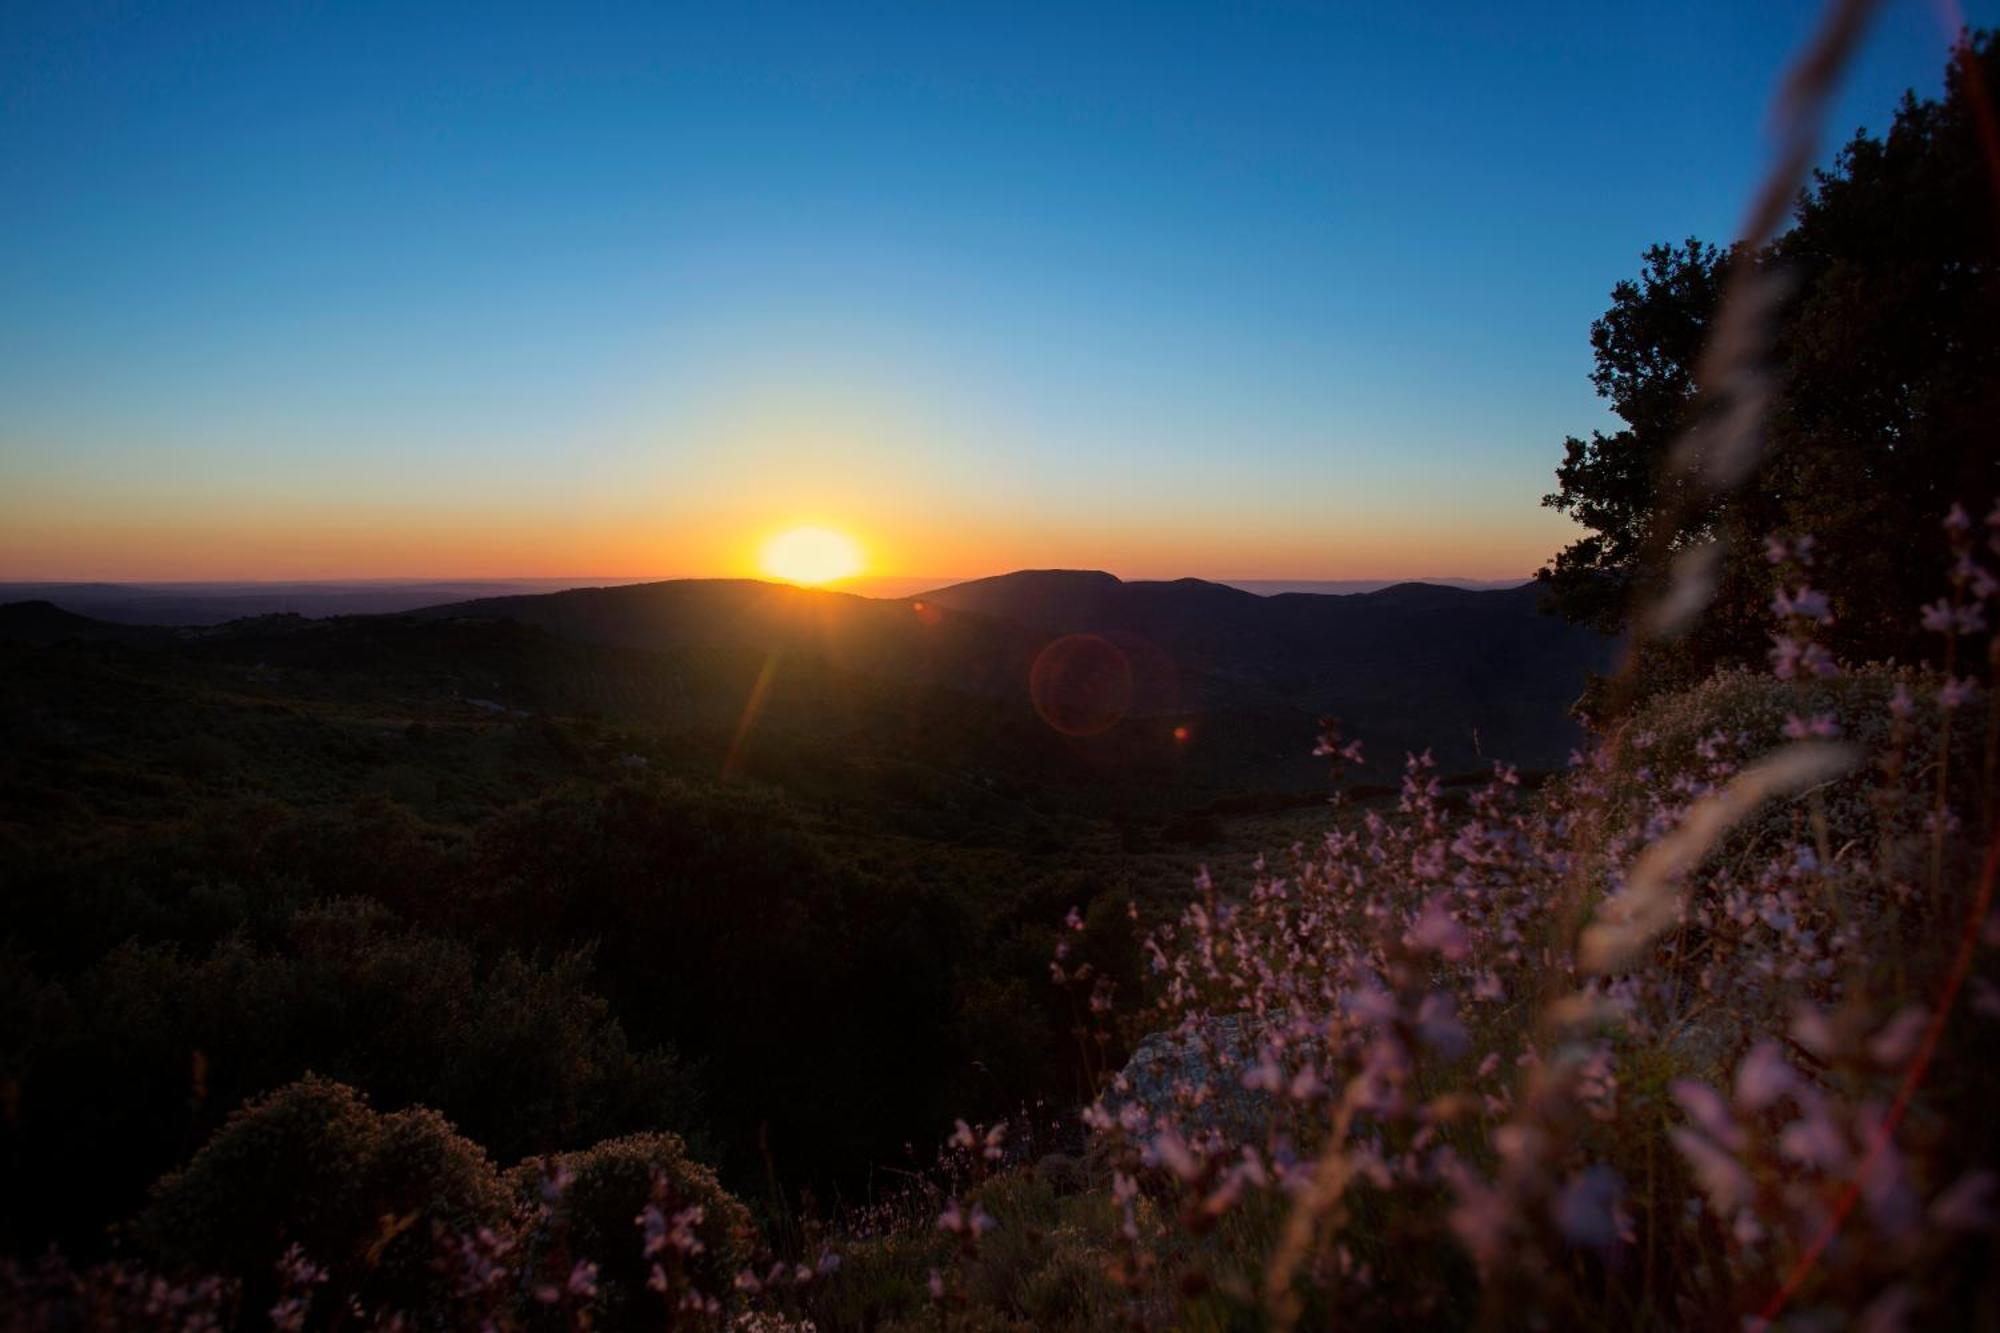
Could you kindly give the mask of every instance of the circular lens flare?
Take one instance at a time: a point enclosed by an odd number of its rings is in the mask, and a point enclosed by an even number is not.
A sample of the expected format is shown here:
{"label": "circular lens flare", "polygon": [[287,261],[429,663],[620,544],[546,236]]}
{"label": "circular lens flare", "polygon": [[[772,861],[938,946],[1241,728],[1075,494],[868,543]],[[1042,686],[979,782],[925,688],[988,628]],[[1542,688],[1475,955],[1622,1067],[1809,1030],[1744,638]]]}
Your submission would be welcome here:
{"label": "circular lens flare", "polygon": [[1068,736],[1082,738],[1106,732],[1124,718],[1133,701],[1134,683],[1130,662],[1124,653],[1108,640],[1094,634],[1071,634],[1054,640],[1039,653],[1030,670],[1030,697],[1039,715],[1053,730]]}
{"label": "circular lens flare", "polygon": [[864,563],[860,548],[852,539],[839,532],[819,527],[799,527],[776,535],[764,545],[760,558],[761,567],[773,577],[797,584],[819,584],[850,577],[860,572]]}

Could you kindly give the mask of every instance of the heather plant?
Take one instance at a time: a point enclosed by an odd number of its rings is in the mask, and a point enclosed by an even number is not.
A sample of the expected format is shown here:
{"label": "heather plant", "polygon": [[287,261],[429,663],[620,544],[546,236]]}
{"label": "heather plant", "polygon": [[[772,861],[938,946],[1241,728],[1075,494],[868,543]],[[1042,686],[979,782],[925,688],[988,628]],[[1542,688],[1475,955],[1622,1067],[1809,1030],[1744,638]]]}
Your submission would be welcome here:
{"label": "heather plant", "polygon": [[[1462,814],[1448,810],[1428,756],[1412,756],[1394,808],[1351,811],[1320,839],[1267,861],[1234,894],[1204,875],[1184,912],[1144,935],[1154,979],[1143,1025],[1158,1031],[1085,1112],[1124,1246],[1109,1259],[1132,1323],[1163,1326],[1218,1307],[1286,1326],[1339,1313],[1352,1324],[1534,1319],[1547,1325],[1728,1325],[1741,1318],[1862,1318],[1871,1327],[1935,1326],[1973,1307],[1994,1237],[1994,1164],[1975,1115],[2000,1089],[1970,1050],[1995,1014],[1990,851],[1983,870],[1967,832],[1991,833],[1990,703],[1951,663],[1987,654],[1988,560],[2000,547],[2000,507],[1981,531],[1958,510],[1944,520],[1953,595],[1921,616],[1947,643],[1943,670],[1840,667],[1813,636],[1829,613],[1801,576],[1811,542],[1776,542],[1772,674],[1732,671],[1635,711],[1555,785],[1531,798],[1503,765]],[[1103,1016],[1110,996],[1063,946],[1053,974]],[[1320,748],[1339,762],[1356,752],[1332,733]],[[962,1249],[970,1274],[991,1234]],[[940,1224],[969,1216],[955,1200]]]}
{"label": "heather plant", "polygon": [[676,1311],[719,1313],[725,1302],[733,1304],[737,1281],[759,1254],[757,1230],[748,1209],[720,1185],[712,1171],[689,1156],[685,1144],[673,1134],[651,1133],[609,1140],[582,1151],[527,1159],[506,1174],[506,1183],[520,1206],[535,1210],[536,1222],[526,1233],[524,1260],[543,1267],[552,1255],[559,1266],[590,1263],[598,1309],[612,1324],[640,1326],[671,1318]]}
{"label": "heather plant", "polygon": [[0,1261],[0,1328],[9,1333],[42,1333],[56,1329],[171,1329],[186,1333],[219,1333],[233,1321],[240,1300],[238,1284],[210,1276],[179,1283],[133,1263],[104,1263],[79,1271],[53,1250],[34,1262]]}

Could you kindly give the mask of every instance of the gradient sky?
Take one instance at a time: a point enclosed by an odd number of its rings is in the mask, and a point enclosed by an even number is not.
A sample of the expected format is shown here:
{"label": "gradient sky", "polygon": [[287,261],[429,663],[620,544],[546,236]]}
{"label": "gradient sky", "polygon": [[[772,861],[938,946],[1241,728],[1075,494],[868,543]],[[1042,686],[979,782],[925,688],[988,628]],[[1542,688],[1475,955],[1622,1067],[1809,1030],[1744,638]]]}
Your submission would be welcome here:
{"label": "gradient sky", "polygon": [[[1769,148],[1764,117],[1779,66],[1818,14],[1805,0],[1721,0],[1676,4],[764,5],[101,4],[56,0],[0,5],[0,579],[737,574],[772,530],[807,521],[851,531],[878,573],[969,576],[1023,566],[1095,566],[1133,577],[1524,576],[1574,532],[1539,504],[1566,435],[1606,423],[1589,386],[1587,328],[1648,243],[1693,234],[1726,241]],[[1881,127],[1904,87],[1935,91],[1957,10],[1908,0],[1887,5],[1833,123]],[[1994,24],[1998,0],[1963,15]]]}

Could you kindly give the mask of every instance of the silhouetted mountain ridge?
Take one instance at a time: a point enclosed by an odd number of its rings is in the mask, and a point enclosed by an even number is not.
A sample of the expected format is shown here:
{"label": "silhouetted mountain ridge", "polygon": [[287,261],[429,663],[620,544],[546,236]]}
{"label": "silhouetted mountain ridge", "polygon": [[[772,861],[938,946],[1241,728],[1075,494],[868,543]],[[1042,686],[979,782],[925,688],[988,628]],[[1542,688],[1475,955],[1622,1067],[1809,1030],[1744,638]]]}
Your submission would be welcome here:
{"label": "silhouetted mountain ridge", "polygon": [[1294,784],[1309,780],[1316,767],[1308,758],[1318,716],[1331,714],[1372,744],[1372,758],[1386,767],[1408,749],[1433,748],[1447,764],[1473,765],[1495,756],[1536,768],[1560,765],[1579,734],[1566,712],[1591,671],[1608,667],[1612,645],[1600,636],[1540,613],[1534,586],[1485,591],[1411,582],[1367,593],[1259,595],[1205,580],[1127,581],[1101,570],[1023,570],[946,587],[907,599],[880,599],[745,580],[686,580],[449,604],[418,613],[426,618],[504,617],[591,642],[655,649],[698,649],[755,659],[816,658],[846,672],[930,690],[1025,700],[1036,660],[1055,639],[1090,634],[1114,646],[1131,672],[1127,729],[1155,720],[1189,723],[1224,771]]}
{"label": "silhouetted mountain ridge", "polygon": [[[430,697],[474,697],[533,712],[604,709],[674,731],[727,728],[758,697],[763,733],[848,737],[863,748],[920,746],[933,762],[978,767],[997,756],[953,747],[999,748],[1044,774],[1079,765],[1074,774],[1225,790],[1310,787],[1325,771],[1309,753],[1322,715],[1365,741],[1373,769],[1384,776],[1408,750],[1433,749],[1444,766],[1463,769],[1500,757],[1533,769],[1560,766],[1579,734],[1566,712],[1591,671],[1609,666],[1609,641],[1539,612],[1534,586],[1488,591],[1412,582],[1354,594],[1256,594],[1206,580],[1126,581],[1101,570],[1024,570],[891,600],[745,579],[684,580],[474,599],[395,616],[259,617],[216,627],[163,630],[104,624],[40,600],[0,608],[0,639],[26,644],[101,643],[138,649],[171,646],[188,659],[238,660],[251,670],[303,668],[371,688],[419,688]],[[1049,702],[1077,683],[1050,669],[1068,636],[1090,636],[1106,712],[1080,735]]]}

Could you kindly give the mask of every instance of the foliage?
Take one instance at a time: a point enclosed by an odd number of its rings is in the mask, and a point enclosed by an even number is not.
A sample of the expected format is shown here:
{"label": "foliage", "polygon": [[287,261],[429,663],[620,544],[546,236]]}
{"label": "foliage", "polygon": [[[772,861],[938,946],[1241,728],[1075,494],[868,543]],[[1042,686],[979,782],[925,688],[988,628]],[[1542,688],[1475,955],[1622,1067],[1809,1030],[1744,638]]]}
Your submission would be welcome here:
{"label": "foliage", "polygon": [[647,1307],[662,1296],[695,1292],[715,1296],[730,1293],[737,1275],[754,1262],[760,1249],[757,1229],[744,1205],[720,1186],[713,1172],[689,1156],[685,1145],[676,1135],[651,1133],[610,1140],[581,1151],[527,1159],[507,1173],[506,1184],[523,1206],[546,1202],[532,1237],[537,1248],[560,1244],[565,1256],[587,1257],[597,1264],[598,1311],[607,1320],[639,1326],[653,1322]]}
{"label": "foliage", "polygon": [[[1122,1317],[1137,1325],[1316,1324],[1336,1310],[1348,1325],[1732,1326],[1747,1316],[1784,1314],[1802,1329],[1853,1316],[1870,1327],[1952,1326],[1989,1300],[2000,1163],[1979,1128],[2000,1106],[2000,1081],[1978,1051],[2000,1011],[2000,913],[1994,911],[1990,840],[2000,786],[1993,759],[2000,714],[1969,679],[1907,669],[1845,670],[1814,652],[1824,610],[1780,584],[1781,664],[1820,662],[1815,673],[1728,673],[1634,712],[1563,781],[1530,800],[1506,769],[1456,812],[1425,756],[1412,757],[1396,810],[1368,811],[1262,867],[1237,893],[1204,877],[1199,900],[1145,937],[1155,979],[1144,1024],[1157,1032],[1084,1114],[1120,1220],[1104,1266],[1122,1288]],[[1951,662],[1986,649],[1987,561],[2000,547],[1999,506],[1983,531],[1958,509],[1945,519],[1952,594],[1921,617]],[[973,1228],[941,1300],[970,1285],[1003,1232]],[[1057,978],[1101,998],[1100,983],[1058,953]],[[1790,549],[1777,574],[1792,579],[1802,558]]]}
{"label": "foliage", "polygon": [[346,899],[296,911],[281,942],[265,948],[233,935],[197,957],[171,944],[127,943],[67,982],[39,977],[19,958],[0,959],[25,1040],[7,1059],[16,1097],[7,1130],[9,1194],[41,1205],[19,1216],[20,1244],[78,1233],[134,1202],[145,1183],[187,1155],[240,1103],[313,1070],[365,1089],[383,1106],[429,1105],[451,1116],[474,1138],[506,1157],[649,1126],[701,1127],[699,1088],[692,1073],[667,1050],[633,1051],[603,1000],[587,990],[588,957],[574,953],[538,965],[509,952],[483,958],[463,942],[408,930],[377,905]]}
{"label": "foliage", "polygon": [[[1995,44],[1969,40],[1940,103],[1906,102],[1885,140],[1857,139],[1801,200],[1794,228],[1758,254],[1660,246],[1593,330],[1597,385],[1626,424],[1569,445],[1552,503],[1594,529],[1545,573],[1570,614],[1609,627],[1640,583],[1665,452],[1701,409],[1693,367],[1732,265],[1789,271],[1770,487],[1693,515],[1669,543],[1729,542],[1715,614],[1634,666],[1650,696],[1612,717],[1560,780],[1441,778],[1428,752],[1409,757],[1400,789],[1361,786],[1270,857],[1224,859],[1298,798],[1214,796],[1191,810],[1075,781],[1105,759],[1010,730],[1004,707],[962,713],[855,689],[823,662],[773,695],[774,726],[737,750],[740,701],[701,653],[593,652],[489,621],[235,627],[185,643],[107,635],[7,654],[0,845],[11,910],[0,962],[0,1086],[11,1253],[56,1237],[87,1253],[173,1162],[102,1263],[0,1262],[0,1317],[13,1326],[922,1328],[1571,1327],[1958,1327],[1995,1306],[2000,1082],[1985,1054],[2000,1007],[1992,843],[2000,807],[2000,712],[1978,678],[1993,660],[2000,522],[1951,502],[1992,489],[1994,275],[1970,108]],[[936,1164],[918,1171],[912,1148],[950,1117],[1069,1088],[1082,1113],[958,1123]],[[1947,593],[1930,601],[1906,547],[1879,555],[1871,523],[1909,535],[1941,511]],[[1180,891],[1166,843],[1217,853]],[[1012,748],[1008,770],[953,764],[973,741]],[[633,633],[604,598],[582,598],[592,633]],[[1329,726],[1319,749],[1341,776],[1363,753]],[[675,712],[686,731],[604,720],[621,710]],[[923,641],[898,611],[890,656]]]}
{"label": "foliage", "polygon": [[1827,642],[1849,660],[1920,660],[1930,647],[1906,615],[1927,590],[1928,567],[1885,536],[1919,531],[1954,502],[1973,507],[2000,487],[1991,423],[2000,412],[2000,352],[1989,332],[2000,318],[2000,235],[1980,118],[1992,115],[1986,93],[2000,78],[2000,46],[1984,32],[1967,37],[1955,53],[1941,100],[1905,99],[1882,138],[1858,134],[1799,198],[1792,227],[1759,253],[1726,253],[1695,240],[1648,250],[1640,278],[1617,284],[1609,311],[1592,327],[1593,383],[1627,425],[1615,433],[1567,440],[1556,491],[1544,499],[1591,530],[1557,555],[1540,576],[1553,604],[1571,618],[1613,628],[1654,589],[1640,586],[1643,548],[1656,515],[1682,511],[1661,488],[1675,483],[1664,465],[1671,443],[1695,420],[1698,365],[1730,266],[1748,265],[1777,274],[1793,293],[1776,316],[1772,372],[1779,394],[1764,422],[1770,461],[1753,487],[1712,506],[1696,506],[1669,549],[1712,536],[1725,540],[1727,553],[1712,609],[1682,643],[1649,649],[1641,677],[1657,691],[1694,684],[1714,665],[1757,663],[1766,650],[1761,534],[1814,532],[1828,553],[1834,600]]}
{"label": "foliage", "polygon": [[327,1270],[334,1289],[372,1307],[411,1310],[443,1304],[447,1280],[430,1265],[433,1229],[465,1231],[502,1221],[508,1213],[506,1192],[487,1155],[434,1112],[418,1108],[381,1115],[347,1086],[310,1075],[240,1109],[185,1167],[162,1178],[136,1226],[141,1238],[170,1265],[237,1276],[244,1281],[249,1308],[260,1309],[278,1297],[272,1275],[293,1245]]}
{"label": "foliage", "polygon": [[[1692,237],[1679,246],[1655,245],[1646,252],[1641,277],[1616,284],[1610,309],[1590,327],[1595,364],[1591,382],[1625,425],[1611,436],[1594,430],[1588,440],[1569,436],[1557,475],[1559,487],[1542,502],[1569,515],[1592,532],[1558,553],[1542,577],[1564,614],[1609,632],[1619,629],[1633,599],[1655,512],[1662,507],[1663,464],[1671,444],[1692,423],[1697,395],[1695,368],[1724,284],[1724,255]],[[1692,531],[1674,534],[1679,542],[1706,534]]]}

